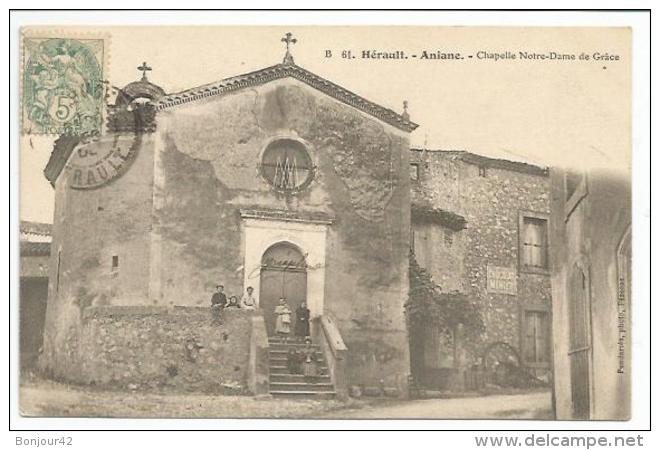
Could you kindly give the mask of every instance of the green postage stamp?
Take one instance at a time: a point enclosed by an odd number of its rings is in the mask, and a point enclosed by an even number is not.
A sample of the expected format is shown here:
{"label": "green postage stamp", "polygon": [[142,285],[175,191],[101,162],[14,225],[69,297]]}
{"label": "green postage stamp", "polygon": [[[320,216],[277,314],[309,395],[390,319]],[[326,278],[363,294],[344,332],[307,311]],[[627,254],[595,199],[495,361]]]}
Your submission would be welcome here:
{"label": "green postage stamp", "polygon": [[24,134],[86,135],[100,133],[103,122],[105,88],[104,83],[104,38],[38,37],[23,35],[22,80],[21,100],[22,104],[22,130]]}

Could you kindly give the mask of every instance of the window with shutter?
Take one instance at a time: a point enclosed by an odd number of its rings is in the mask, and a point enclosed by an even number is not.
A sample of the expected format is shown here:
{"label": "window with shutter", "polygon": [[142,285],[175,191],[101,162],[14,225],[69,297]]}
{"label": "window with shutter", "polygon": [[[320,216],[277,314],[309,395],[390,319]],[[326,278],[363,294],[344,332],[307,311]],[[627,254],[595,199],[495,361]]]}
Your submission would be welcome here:
{"label": "window with shutter", "polygon": [[547,230],[547,219],[539,217],[527,216],[522,216],[520,223],[520,262],[523,269],[529,269],[545,271],[548,269],[548,253]]}
{"label": "window with shutter", "polygon": [[548,313],[544,311],[525,311],[524,318],[523,356],[525,361],[529,363],[549,363],[549,341],[548,337],[549,331],[549,326]]}

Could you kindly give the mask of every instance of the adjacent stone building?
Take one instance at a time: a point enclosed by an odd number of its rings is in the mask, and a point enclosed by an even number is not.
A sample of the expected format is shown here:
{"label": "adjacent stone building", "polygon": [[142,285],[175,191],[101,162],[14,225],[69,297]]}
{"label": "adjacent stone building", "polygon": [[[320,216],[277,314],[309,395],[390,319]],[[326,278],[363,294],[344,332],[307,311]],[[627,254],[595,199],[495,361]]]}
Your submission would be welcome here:
{"label": "adjacent stone building", "polygon": [[461,340],[459,336],[450,336],[431,326],[411,334],[411,362],[413,374],[423,386],[440,389],[465,387],[465,381],[460,375],[469,368],[508,362],[523,368],[534,376],[549,380],[551,371],[551,297],[548,234],[548,222],[550,210],[550,182],[547,169],[524,163],[490,158],[463,151],[411,149],[410,174],[412,189],[412,235],[411,246],[418,264],[425,269],[444,292],[458,291],[477,304],[486,329],[479,340]]}
{"label": "adjacent stone building", "polygon": [[[403,393],[410,368],[403,306],[408,290],[407,270],[410,227],[409,133],[417,126],[406,117],[375,104],[296,65],[288,51],[284,63],[169,95],[144,77],[121,90],[109,112],[107,133],[95,138],[65,137],[59,138],[45,172],[56,192],[43,366],[52,376],[75,382],[129,386],[153,385],[195,389],[247,389],[265,381],[263,354],[274,331],[274,309],[280,297],[285,297],[293,310],[304,300],[311,311],[313,337],[322,347],[337,391],[349,385],[380,386]],[[241,296],[250,285],[259,301],[259,311],[229,310],[220,327],[213,324],[209,311],[210,297],[217,284],[223,284],[228,295]]]}
{"label": "adjacent stone building", "polygon": [[628,420],[631,412],[631,374],[632,346],[631,319],[632,243],[631,184],[629,175],[610,170],[596,169],[582,171],[552,169],[552,209],[551,232],[553,269],[552,274],[553,306],[554,380],[557,419],[604,420]]}
{"label": "adjacent stone building", "polygon": [[34,368],[42,343],[44,322],[48,292],[48,283],[51,231],[51,225],[37,222],[21,221],[20,226],[20,280],[19,297],[20,301],[19,312],[20,320],[19,325],[21,370],[30,370]]}

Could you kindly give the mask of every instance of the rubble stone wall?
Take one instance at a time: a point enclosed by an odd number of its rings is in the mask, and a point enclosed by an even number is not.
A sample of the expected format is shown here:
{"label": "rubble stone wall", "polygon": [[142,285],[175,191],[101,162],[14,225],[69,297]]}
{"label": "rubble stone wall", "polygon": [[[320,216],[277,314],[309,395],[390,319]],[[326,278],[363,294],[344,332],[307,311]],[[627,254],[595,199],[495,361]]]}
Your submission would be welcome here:
{"label": "rubble stone wall", "polygon": [[[546,311],[551,322],[551,291],[549,271],[529,271],[519,265],[519,216],[531,214],[548,215],[550,211],[550,181],[548,176],[515,163],[498,161],[491,165],[484,159],[484,166],[464,161],[459,152],[430,151],[424,152],[412,150],[411,162],[420,163],[420,180],[413,183],[412,199],[414,203],[444,210],[463,216],[467,222],[466,229],[458,232],[460,245],[440,247],[436,253],[454,252],[452,258],[462,259],[463,279],[461,283],[452,283],[480,305],[486,329],[480,342],[463,343],[466,350],[465,365],[476,363],[487,345],[499,342],[506,343],[522,354],[523,312],[528,309]],[[488,265],[506,268],[515,274],[515,293],[497,293],[488,287]],[[427,258],[423,260],[432,267],[423,267],[430,271],[435,281],[441,284],[455,275],[454,264],[446,264],[449,258]],[[540,372],[550,367],[548,363]],[[440,234],[442,227],[436,225]],[[413,223],[415,229],[420,227]]]}
{"label": "rubble stone wall", "polygon": [[220,393],[242,393],[246,390],[251,319],[252,312],[231,309],[222,311],[221,323],[217,323],[209,308],[177,307],[171,309],[160,307],[137,307],[90,307],[84,313],[81,328],[80,355],[84,355],[77,369],[79,383],[113,386],[135,390],[165,388],[170,390],[201,391]]}

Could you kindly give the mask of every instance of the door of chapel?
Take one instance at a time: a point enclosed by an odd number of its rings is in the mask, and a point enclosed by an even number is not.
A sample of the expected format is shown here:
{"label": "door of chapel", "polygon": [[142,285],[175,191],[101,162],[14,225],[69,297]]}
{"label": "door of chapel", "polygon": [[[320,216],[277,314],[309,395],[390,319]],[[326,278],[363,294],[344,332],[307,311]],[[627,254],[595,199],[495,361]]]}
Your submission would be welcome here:
{"label": "door of chapel", "polygon": [[260,277],[260,306],[264,313],[268,335],[274,335],[276,318],[275,310],[280,298],[285,298],[292,312],[291,317],[291,334],[293,336],[295,320],[295,311],[302,302],[306,301],[307,287],[306,261],[301,251],[295,245],[285,242],[281,242],[270,247],[263,253]]}

